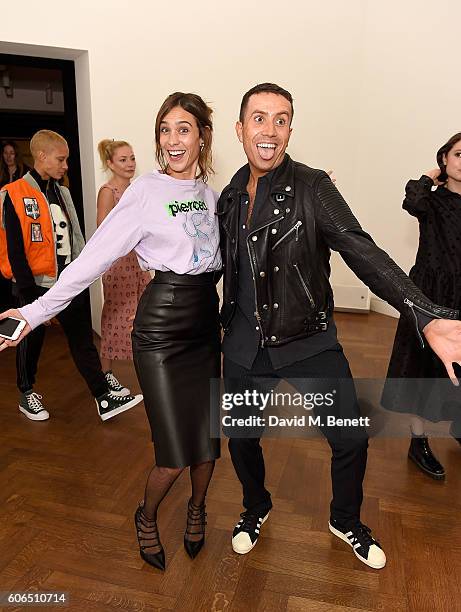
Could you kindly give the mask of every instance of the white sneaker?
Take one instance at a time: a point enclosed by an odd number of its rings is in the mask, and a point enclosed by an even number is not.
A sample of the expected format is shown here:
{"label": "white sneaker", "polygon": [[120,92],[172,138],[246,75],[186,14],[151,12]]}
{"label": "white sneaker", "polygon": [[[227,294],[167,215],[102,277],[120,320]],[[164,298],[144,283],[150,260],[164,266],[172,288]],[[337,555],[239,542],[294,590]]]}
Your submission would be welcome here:
{"label": "white sneaker", "polygon": [[232,547],[234,551],[239,554],[246,554],[256,545],[260,532],[261,527],[268,518],[269,512],[264,516],[257,516],[259,515],[247,511],[241,514],[241,519],[234,528],[232,538]]}
{"label": "white sneaker", "polygon": [[341,527],[335,522],[333,527],[332,521],[329,521],[329,528],[332,533],[351,546],[356,557],[365,564],[374,569],[382,569],[386,564],[386,556],[379,543],[371,535],[371,529],[359,521],[353,528],[349,529]]}
{"label": "white sneaker", "polygon": [[21,394],[20,402],[18,407],[20,411],[31,420],[38,421],[43,421],[49,419],[49,414],[41,402],[42,396],[32,391]]}

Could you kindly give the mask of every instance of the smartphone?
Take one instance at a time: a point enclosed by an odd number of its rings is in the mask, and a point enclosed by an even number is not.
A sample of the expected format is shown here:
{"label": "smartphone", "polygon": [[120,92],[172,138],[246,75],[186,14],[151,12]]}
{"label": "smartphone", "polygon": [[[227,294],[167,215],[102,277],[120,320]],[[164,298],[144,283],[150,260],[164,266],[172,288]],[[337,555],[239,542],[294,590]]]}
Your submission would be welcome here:
{"label": "smartphone", "polygon": [[0,337],[15,341],[17,340],[25,326],[27,321],[11,317],[7,317],[7,318],[0,320]]}

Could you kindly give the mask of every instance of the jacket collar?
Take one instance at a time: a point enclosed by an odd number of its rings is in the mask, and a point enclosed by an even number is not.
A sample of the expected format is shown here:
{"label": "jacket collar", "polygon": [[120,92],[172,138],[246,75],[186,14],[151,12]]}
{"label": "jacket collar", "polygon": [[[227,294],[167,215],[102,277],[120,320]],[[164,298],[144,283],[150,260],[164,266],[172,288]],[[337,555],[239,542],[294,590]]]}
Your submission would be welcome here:
{"label": "jacket collar", "polygon": [[29,173],[34,180],[38,186],[39,190],[43,192],[46,196],[47,189],[50,187],[54,189],[56,182],[53,178],[47,179],[43,179],[39,173],[33,167]]}
{"label": "jacket collar", "polygon": [[30,169],[22,178],[28,182],[30,186],[37,190],[42,192],[46,197],[47,187],[49,186],[55,188],[57,182],[53,179],[48,179],[50,180],[43,179],[40,175],[35,169]]}
{"label": "jacket collar", "polygon": [[[38,181],[36,177],[37,173],[33,170],[32,170],[28,172],[21,178],[24,180],[33,188],[38,191],[42,191],[41,186]],[[39,175],[37,177],[41,178]]]}
{"label": "jacket collar", "polygon": [[[270,191],[271,195],[284,195],[290,197],[294,197],[295,193],[294,168],[294,164],[289,155],[286,153],[282,164],[264,176],[264,179],[269,181],[270,185]],[[247,164],[239,169],[232,179],[227,189],[233,188],[242,193],[246,191],[250,173],[249,165]]]}
{"label": "jacket collar", "polygon": [[[264,207],[253,221],[252,232],[260,229],[273,222],[280,221],[284,218],[284,213],[280,214],[281,208],[277,206],[277,202],[282,206],[287,197],[294,198],[295,192],[294,176],[295,172],[295,163],[286,154],[283,163],[262,178],[269,181],[269,192],[273,206]],[[220,198],[217,213],[221,218],[222,227],[230,235],[234,237],[238,234],[239,210],[241,195],[246,192],[250,172],[248,163],[237,171],[230,183],[223,191]]]}

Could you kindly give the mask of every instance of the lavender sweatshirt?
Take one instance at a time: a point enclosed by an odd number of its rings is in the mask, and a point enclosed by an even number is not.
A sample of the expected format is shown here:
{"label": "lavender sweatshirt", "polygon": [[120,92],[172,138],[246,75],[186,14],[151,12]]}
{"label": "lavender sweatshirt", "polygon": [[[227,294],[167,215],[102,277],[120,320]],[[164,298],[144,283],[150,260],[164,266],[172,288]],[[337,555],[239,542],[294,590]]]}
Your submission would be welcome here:
{"label": "lavender sweatshirt", "polygon": [[138,178],[125,192],[119,201],[90,239],[79,256],[63,272],[54,286],[42,297],[18,310],[33,329],[53,317],[66,307],[72,299],[110,268],[114,261],[134,250],[141,268],[147,270],[172,271],[179,274],[198,274],[220,269],[222,264],[219,248],[219,232],[215,209],[218,195],[200,180],[178,180],[155,170]]}

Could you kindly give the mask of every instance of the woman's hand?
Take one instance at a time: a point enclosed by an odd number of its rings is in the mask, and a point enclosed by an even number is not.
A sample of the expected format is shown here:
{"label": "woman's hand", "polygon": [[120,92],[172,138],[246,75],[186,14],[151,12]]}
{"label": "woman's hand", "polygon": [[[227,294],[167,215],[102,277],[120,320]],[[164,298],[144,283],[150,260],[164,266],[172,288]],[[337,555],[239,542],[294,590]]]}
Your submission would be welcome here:
{"label": "woman's hand", "polygon": [[432,349],[442,361],[446,369],[448,375],[454,385],[459,386],[453,367],[453,363],[461,364],[461,321],[456,320],[434,319],[424,327],[423,332],[428,342]]}
{"label": "woman's hand", "polygon": [[444,183],[438,180],[439,175],[440,177],[441,171],[438,167],[434,169],[424,173],[425,176],[427,176],[433,180],[434,184],[434,185],[439,186],[444,184]]}
{"label": "woman's hand", "polygon": [[[11,346],[16,346],[26,335],[32,331],[30,326],[27,322],[26,325],[19,337],[16,341],[9,340],[5,338],[0,337],[0,351],[1,351]],[[0,320],[10,317],[17,318],[15,319],[25,320],[17,309],[10,309],[0,314]]]}

